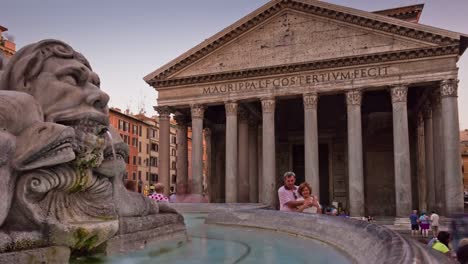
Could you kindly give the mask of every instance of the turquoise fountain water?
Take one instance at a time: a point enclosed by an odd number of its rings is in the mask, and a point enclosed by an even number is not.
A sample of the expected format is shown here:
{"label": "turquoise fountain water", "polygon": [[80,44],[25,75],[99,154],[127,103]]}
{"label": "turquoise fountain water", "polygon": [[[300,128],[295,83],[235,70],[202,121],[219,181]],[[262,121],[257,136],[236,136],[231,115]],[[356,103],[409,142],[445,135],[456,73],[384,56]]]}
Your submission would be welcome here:
{"label": "turquoise fountain water", "polygon": [[203,224],[207,214],[184,214],[185,220],[190,241],[184,244],[161,243],[157,245],[151,245],[145,250],[128,255],[115,257],[99,257],[79,259],[74,263],[107,263],[118,264],[137,263],[141,264],[152,263],[193,263],[197,264],[218,263],[286,263],[290,264],[297,263],[315,263],[319,264],[326,263],[353,263],[347,257],[336,249],[326,244],[311,239],[294,236],[287,234],[251,228],[243,228]]}

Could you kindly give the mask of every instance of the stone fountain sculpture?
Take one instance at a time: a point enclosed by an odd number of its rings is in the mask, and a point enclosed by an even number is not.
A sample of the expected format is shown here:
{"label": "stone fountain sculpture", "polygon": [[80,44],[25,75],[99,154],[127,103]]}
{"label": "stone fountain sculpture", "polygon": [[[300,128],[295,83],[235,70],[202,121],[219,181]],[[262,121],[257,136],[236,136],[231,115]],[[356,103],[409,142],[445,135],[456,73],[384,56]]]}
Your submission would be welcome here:
{"label": "stone fountain sculpture", "polygon": [[118,133],[109,126],[108,109],[109,96],[101,90],[99,77],[92,69],[85,57],[63,42],[56,40],[43,40],[20,49],[0,73],[0,199],[0,262],[20,261],[31,254],[47,262],[54,260],[59,263],[68,258],[71,252],[86,252],[97,250],[112,254],[140,248],[148,242],[178,234],[179,239],[186,236],[182,216],[166,204],[158,203],[140,194],[127,191],[122,183],[125,170],[125,160],[128,156],[128,147],[121,139]]}

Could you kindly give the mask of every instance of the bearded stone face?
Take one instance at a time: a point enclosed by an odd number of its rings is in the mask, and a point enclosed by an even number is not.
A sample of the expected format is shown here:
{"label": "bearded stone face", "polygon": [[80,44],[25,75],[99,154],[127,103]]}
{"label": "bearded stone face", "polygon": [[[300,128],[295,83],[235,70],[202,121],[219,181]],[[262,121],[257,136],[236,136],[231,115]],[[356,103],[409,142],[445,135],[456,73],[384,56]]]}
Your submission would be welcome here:
{"label": "bearded stone face", "polygon": [[109,125],[107,104],[109,100],[109,96],[100,89],[100,81],[98,75],[92,71],[80,61],[72,59],[53,57],[46,60],[40,73],[35,79],[31,80],[29,93],[37,100],[43,109],[45,121],[52,122],[74,127],[80,127],[80,129],[96,134]]}

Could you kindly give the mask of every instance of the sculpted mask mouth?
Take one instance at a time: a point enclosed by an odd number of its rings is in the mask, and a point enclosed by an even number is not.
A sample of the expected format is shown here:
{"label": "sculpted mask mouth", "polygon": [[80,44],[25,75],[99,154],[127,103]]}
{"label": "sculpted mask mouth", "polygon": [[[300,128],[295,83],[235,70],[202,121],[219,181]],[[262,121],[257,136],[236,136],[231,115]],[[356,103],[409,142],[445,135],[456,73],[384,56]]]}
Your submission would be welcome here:
{"label": "sculpted mask mouth", "polygon": [[125,161],[128,157],[128,148],[126,144],[122,142],[121,142],[114,145],[115,157],[111,147],[106,147],[106,149],[104,151],[104,160],[107,161],[115,161],[113,160],[121,161],[125,162]]}
{"label": "sculpted mask mouth", "polygon": [[54,122],[70,127],[71,127],[82,132],[98,135],[105,129],[108,127],[108,122],[109,124],[107,117],[98,116],[96,115],[97,116],[79,117],[71,119],[68,119],[58,120]]}
{"label": "sculpted mask mouth", "polygon": [[15,153],[14,166],[16,169],[22,171],[35,169],[43,167],[47,167],[69,162],[75,159],[75,154],[72,148],[72,143],[75,135],[73,129],[54,123],[43,123],[39,122],[24,131],[17,138],[18,146]]}
{"label": "sculpted mask mouth", "polygon": [[93,170],[99,174],[108,177],[112,177],[116,176],[125,171],[125,161],[128,157],[128,152],[129,152],[127,144],[123,142],[119,142],[114,145],[115,158],[111,146],[107,146],[104,152],[104,160],[101,165]]}

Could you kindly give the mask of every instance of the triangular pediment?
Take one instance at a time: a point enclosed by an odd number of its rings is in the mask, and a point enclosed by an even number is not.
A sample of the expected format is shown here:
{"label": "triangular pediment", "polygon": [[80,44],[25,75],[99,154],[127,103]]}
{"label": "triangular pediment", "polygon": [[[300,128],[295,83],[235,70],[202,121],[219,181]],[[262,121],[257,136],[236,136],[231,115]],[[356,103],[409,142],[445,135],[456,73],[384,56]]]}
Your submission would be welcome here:
{"label": "triangular pediment", "polygon": [[295,64],[356,56],[440,46],[459,45],[462,34],[399,20],[381,15],[326,3],[314,0],[273,0],[165,65],[146,76],[144,80],[153,85],[158,81],[210,75],[214,74]]}
{"label": "triangular pediment", "polygon": [[275,66],[287,64],[293,64],[337,58],[393,51],[419,48],[434,44],[430,44],[402,37],[396,37],[390,34],[386,34],[376,31],[330,20],[292,10],[285,10],[237,39],[232,41],[179,72],[169,77],[176,78],[209,74]]}

